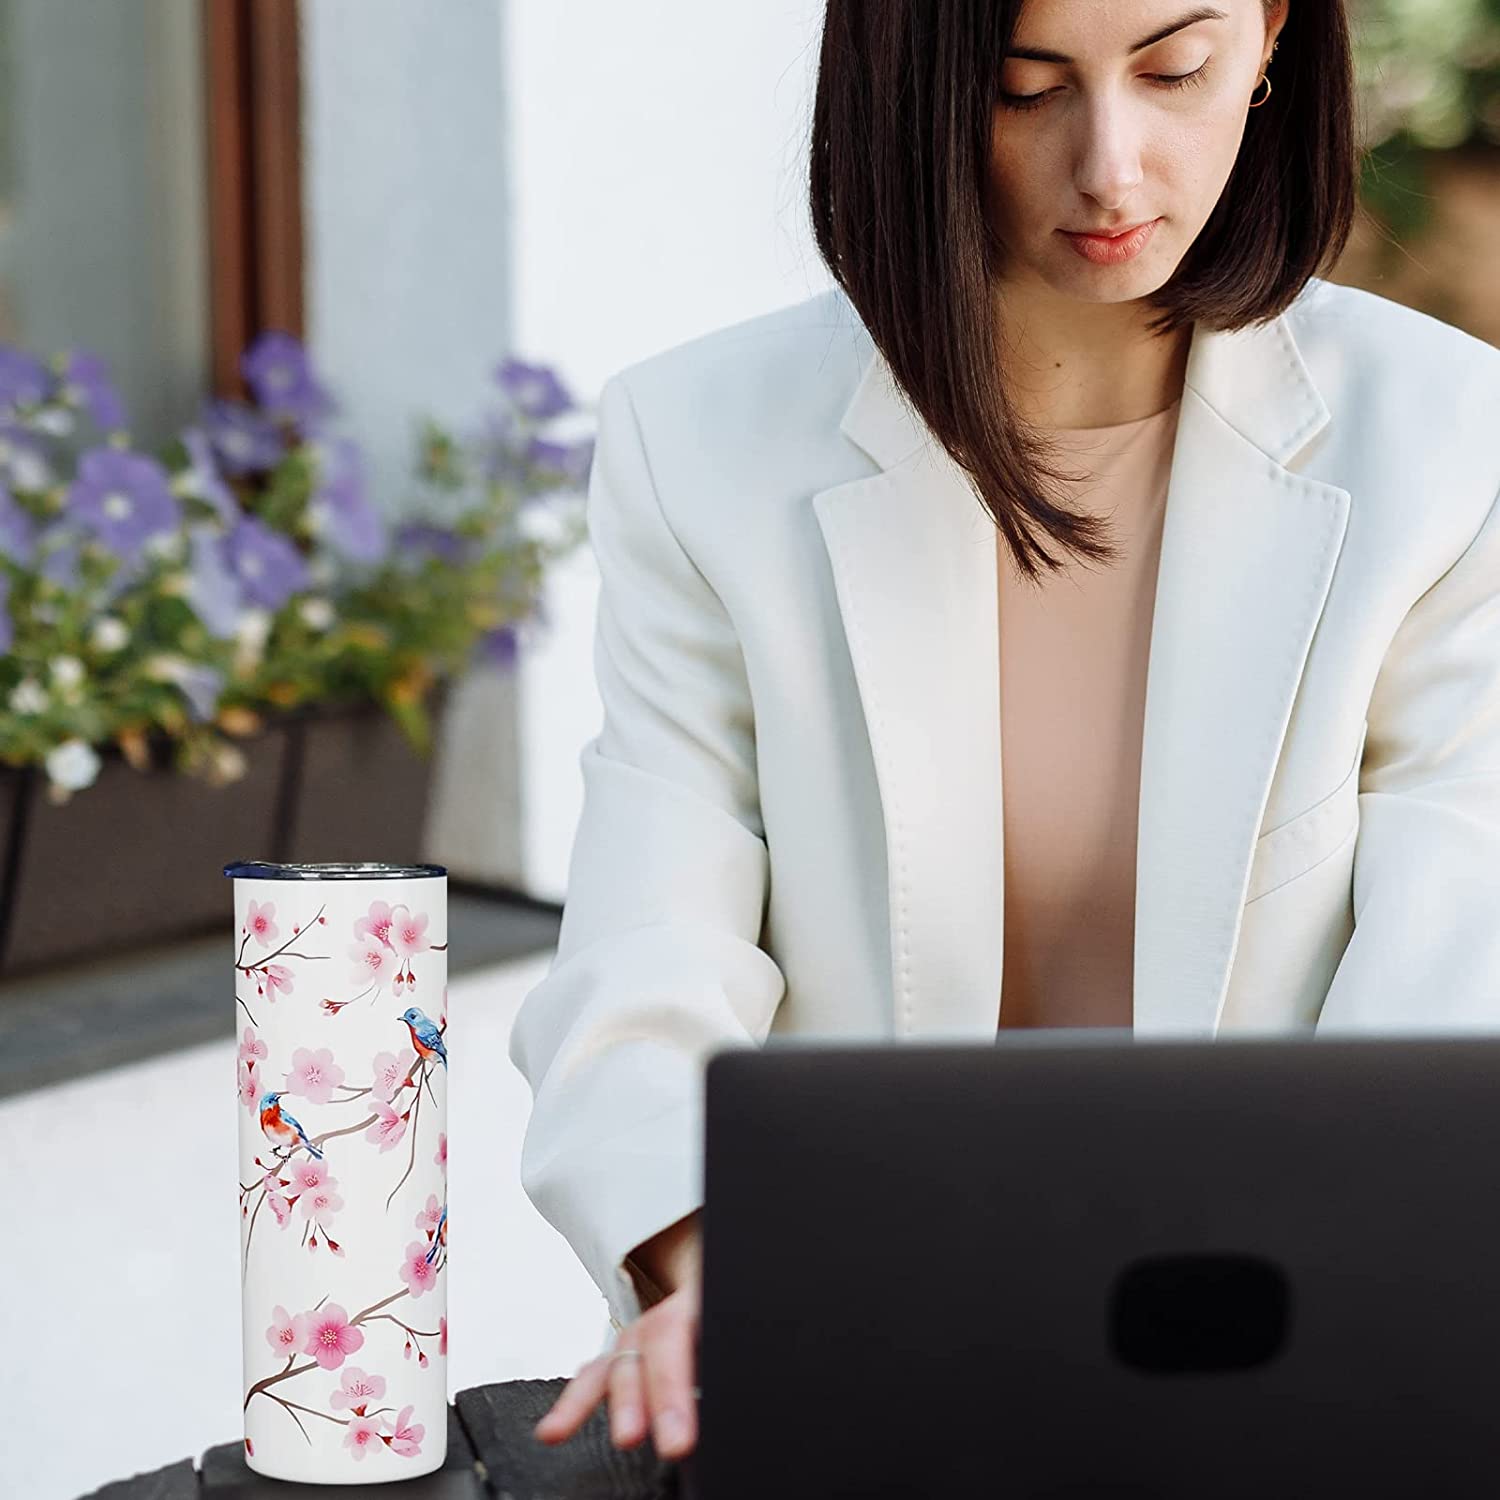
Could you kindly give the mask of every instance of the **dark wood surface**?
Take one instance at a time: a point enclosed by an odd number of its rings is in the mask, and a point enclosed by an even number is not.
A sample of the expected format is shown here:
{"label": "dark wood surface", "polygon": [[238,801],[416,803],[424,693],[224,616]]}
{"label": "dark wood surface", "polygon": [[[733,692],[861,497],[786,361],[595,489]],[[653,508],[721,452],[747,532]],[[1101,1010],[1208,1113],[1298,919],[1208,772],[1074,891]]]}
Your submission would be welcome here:
{"label": "dark wood surface", "polygon": [[[351,1494],[361,1490],[419,1500],[696,1500],[692,1455],[681,1462],[659,1459],[649,1436],[634,1448],[619,1449],[610,1441],[607,1408],[602,1402],[568,1441],[548,1446],[533,1436],[533,1426],[556,1401],[569,1377],[501,1382],[460,1392],[448,1412],[448,1449],[443,1469],[406,1480],[337,1486],[340,1493]],[[269,1479],[254,1473],[246,1463],[242,1440],[207,1448],[197,1463],[188,1457],[148,1473],[113,1481],[80,1500],[308,1500],[329,1495],[330,1486]]]}

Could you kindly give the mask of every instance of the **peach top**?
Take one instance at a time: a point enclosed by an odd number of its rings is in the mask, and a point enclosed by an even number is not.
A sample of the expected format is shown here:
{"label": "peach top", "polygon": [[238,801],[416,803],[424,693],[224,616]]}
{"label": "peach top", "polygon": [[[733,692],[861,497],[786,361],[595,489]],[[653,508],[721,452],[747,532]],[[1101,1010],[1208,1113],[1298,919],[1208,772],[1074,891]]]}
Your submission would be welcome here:
{"label": "peach top", "polygon": [[1146,677],[1156,579],[1180,398],[1160,412],[1121,425],[1047,431],[1059,443],[1061,465],[1093,476],[1067,487],[1072,507],[1105,516],[1123,560],[1109,568],[1068,557],[1068,570],[1034,586],[1022,579],[997,532],[1004,863],[1004,962],[999,1026],[1132,1026],[1135,874],[1139,783]]}

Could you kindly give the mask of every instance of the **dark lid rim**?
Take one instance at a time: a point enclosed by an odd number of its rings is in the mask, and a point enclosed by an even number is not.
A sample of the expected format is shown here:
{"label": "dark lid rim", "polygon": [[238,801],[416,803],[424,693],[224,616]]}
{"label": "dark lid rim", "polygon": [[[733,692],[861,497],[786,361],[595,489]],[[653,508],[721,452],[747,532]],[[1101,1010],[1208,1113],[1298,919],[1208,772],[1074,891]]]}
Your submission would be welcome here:
{"label": "dark lid rim", "polygon": [[222,872],[226,877],[238,878],[302,880],[343,879],[394,879],[447,878],[446,866],[425,863],[403,864],[343,861],[319,863],[240,860],[225,864]]}

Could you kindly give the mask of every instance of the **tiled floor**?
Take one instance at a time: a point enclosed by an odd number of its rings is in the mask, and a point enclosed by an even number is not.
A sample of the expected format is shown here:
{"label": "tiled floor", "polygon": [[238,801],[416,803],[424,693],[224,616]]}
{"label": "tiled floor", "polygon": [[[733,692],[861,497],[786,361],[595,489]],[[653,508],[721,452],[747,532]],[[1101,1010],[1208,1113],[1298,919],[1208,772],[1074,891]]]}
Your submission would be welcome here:
{"label": "tiled floor", "polygon": [[[226,1186],[236,1163],[235,1039],[228,1039],[0,1100],[0,1496],[68,1500],[108,1480],[164,1465],[240,1435],[240,1324],[237,1206]],[[519,1150],[531,1092],[505,1053],[510,1026],[521,999],[546,973],[550,952],[453,977],[449,991],[449,1039],[456,1039],[449,1110],[451,1196],[461,1208],[449,1292],[449,1391],[492,1381],[569,1374],[599,1350],[609,1330],[605,1303],[563,1239],[535,1212],[518,1183]]]}

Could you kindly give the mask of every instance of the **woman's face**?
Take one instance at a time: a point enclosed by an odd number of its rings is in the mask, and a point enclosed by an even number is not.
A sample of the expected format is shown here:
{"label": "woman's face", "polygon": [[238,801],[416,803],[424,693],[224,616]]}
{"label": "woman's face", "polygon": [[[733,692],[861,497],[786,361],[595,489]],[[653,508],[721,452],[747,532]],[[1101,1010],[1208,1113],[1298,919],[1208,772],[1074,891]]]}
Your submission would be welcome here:
{"label": "woman's face", "polygon": [[[1004,60],[992,125],[989,205],[1008,252],[999,273],[1007,288],[1031,285],[1084,301],[1117,302],[1143,297],[1165,284],[1209,217],[1231,172],[1244,133],[1251,96],[1265,95],[1260,77],[1290,0],[1280,0],[1268,20],[1261,0],[1217,0],[1197,8],[1182,0],[1029,0],[1022,10],[1011,50]],[[1134,255],[1082,254],[1066,231],[1109,230],[1155,221]],[[1158,40],[1132,51],[1142,39],[1171,30]],[[1171,75],[1191,75],[1176,85]]]}

